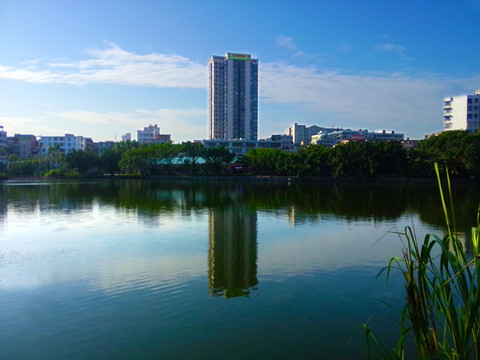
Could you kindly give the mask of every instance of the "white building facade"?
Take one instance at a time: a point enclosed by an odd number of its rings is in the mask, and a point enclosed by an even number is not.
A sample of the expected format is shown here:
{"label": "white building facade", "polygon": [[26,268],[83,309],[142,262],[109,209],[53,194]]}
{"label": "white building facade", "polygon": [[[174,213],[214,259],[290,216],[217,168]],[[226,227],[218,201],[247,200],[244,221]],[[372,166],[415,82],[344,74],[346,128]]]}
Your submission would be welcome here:
{"label": "white building facade", "polygon": [[[144,127],[143,130],[137,130],[137,139],[139,143],[166,143],[171,142],[171,134],[161,134],[160,129],[157,124],[153,125],[149,125],[148,127]],[[122,139],[123,141],[123,136]]]}
{"label": "white building facade", "polygon": [[478,88],[473,95],[465,95],[445,98],[443,104],[444,105],[443,109],[444,113],[443,117],[444,123],[444,131],[453,130],[465,130],[470,132],[474,132],[480,130],[480,91]]}
{"label": "white building facade", "polygon": [[65,136],[41,136],[39,141],[40,147],[40,155],[44,156],[47,155],[52,148],[58,148],[59,151],[65,155],[73,151],[83,151],[87,150],[87,145],[90,140],[91,143],[91,139],[80,136],[75,136],[72,134],[65,134]]}
{"label": "white building facade", "polygon": [[222,139],[227,140],[236,139],[257,140],[258,136],[258,59],[252,59],[250,54],[228,53],[224,56],[212,56],[209,62],[209,93],[208,97],[209,127],[209,139]]}
{"label": "white building facade", "polygon": [[339,128],[315,126],[317,125],[308,126],[295,123],[286,130],[286,134],[292,137],[294,145],[308,145],[312,143],[312,137],[317,135],[321,132],[325,133],[328,132],[342,130]]}
{"label": "white building facade", "polygon": [[385,130],[375,131],[362,130],[340,129],[341,130],[329,131],[322,131],[317,135],[312,136],[312,144],[321,145],[331,147],[341,142],[348,141],[369,141],[373,142],[380,141],[391,141],[400,142],[404,140],[404,133],[395,133],[395,131],[389,131]]}

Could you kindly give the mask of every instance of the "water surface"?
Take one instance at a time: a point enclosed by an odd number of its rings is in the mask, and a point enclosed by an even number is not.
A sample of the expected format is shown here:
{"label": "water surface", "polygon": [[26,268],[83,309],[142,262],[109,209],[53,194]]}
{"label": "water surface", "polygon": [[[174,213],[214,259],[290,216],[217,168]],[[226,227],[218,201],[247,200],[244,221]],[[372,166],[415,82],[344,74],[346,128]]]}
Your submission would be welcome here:
{"label": "water surface", "polygon": [[[400,256],[401,243],[394,234],[375,242],[389,230],[413,224],[418,234],[432,232],[443,234],[443,221],[437,188],[429,185],[299,184],[204,183],[139,181],[42,182],[11,182],[0,183],[0,359],[364,359],[365,353],[361,324],[368,320],[387,343],[396,337],[396,328],[389,316],[395,316],[382,302],[401,307],[404,297],[401,284],[395,276],[387,287],[384,277],[375,281],[376,275],[392,256]],[[458,227],[464,231],[474,224],[476,204],[480,198],[477,191],[468,187],[457,187],[454,192],[458,203]]]}

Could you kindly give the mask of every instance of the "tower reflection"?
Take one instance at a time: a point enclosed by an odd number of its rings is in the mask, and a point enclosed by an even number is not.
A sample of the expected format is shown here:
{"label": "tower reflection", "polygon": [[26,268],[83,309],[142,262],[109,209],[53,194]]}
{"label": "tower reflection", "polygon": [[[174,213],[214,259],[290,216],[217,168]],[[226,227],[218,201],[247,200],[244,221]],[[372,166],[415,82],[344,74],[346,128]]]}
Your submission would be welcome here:
{"label": "tower reflection", "polygon": [[209,269],[208,273],[210,293],[214,296],[224,296],[228,298],[240,296],[248,296],[250,292],[258,284],[257,275],[257,215],[255,210],[251,210],[237,203],[235,206],[231,206],[209,210]]}

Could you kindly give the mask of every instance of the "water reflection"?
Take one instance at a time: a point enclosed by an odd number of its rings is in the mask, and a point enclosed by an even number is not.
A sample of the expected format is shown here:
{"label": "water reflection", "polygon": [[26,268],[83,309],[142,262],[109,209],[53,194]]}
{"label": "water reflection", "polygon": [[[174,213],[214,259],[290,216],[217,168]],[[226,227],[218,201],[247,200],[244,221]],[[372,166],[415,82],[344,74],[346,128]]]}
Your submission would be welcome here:
{"label": "water reflection", "polygon": [[[29,213],[54,210],[65,212],[91,209],[94,200],[103,205],[113,205],[116,209],[135,212],[139,217],[154,219],[160,214],[164,215],[176,213],[186,216],[197,214],[209,209],[228,206],[233,203],[260,211],[276,212],[282,216],[288,216],[293,226],[318,221],[322,216],[331,215],[351,221],[363,220],[374,221],[395,220],[404,214],[410,212],[418,213],[423,222],[438,227],[443,226],[445,222],[437,187],[433,184],[370,184],[366,183],[324,184],[302,184],[224,183],[132,181],[66,182],[42,182],[18,183],[6,181],[0,184],[0,220],[5,217],[8,211]],[[476,223],[476,211],[480,197],[480,190],[479,186],[453,185],[453,194],[458,230],[469,232],[470,227]]]}
{"label": "water reflection", "polygon": [[250,290],[258,284],[257,275],[257,212],[241,205],[235,205],[222,208],[209,209],[209,252],[208,258],[209,268],[208,273],[210,293],[215,296],[224,296],[228,298],[239,296],[248,296]]}

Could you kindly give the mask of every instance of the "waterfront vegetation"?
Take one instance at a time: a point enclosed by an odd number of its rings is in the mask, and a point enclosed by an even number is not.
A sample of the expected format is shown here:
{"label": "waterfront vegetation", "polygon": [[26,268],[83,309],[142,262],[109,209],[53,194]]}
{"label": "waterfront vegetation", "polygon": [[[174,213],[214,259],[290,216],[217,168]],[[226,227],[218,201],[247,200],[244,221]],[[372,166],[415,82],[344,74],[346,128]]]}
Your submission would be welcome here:
{"label": "waterfront vegetation", "polygon": [[136,142],[117,142],[112,149],[107,150],[98,155],[90,151],[75,151],[63,156],[58,148],[51,148],[47,157],[23,160],[10,155],[8,165],[0,167],[0,174],[13,177],[24,176],[68,177],[116,175],[142,176],[161,175],[246,175],[300,177],[353,177],[357,178],[376,177],[433,177],[433,163],[437,162],[449,168],[451,177],[480,178],[480,134],[461,131],[448,131],[421,141],[417,149],[406,149],[398,142],[350,142],[330,148],[318,145],[303,146],[297,152],[287,152],[274,149],[263,148],[251,149],[245,156],[235,157],[224,148],[206,148],[200,143],[185,142],[180,144],[140,144]]}
{"label": "waterfront vegetation", "polygon": [[413,358],[405,349],[406,342],[412,337],[417,359],[456,359],[461,360],[480,359],[480,270],[478,263],[480,256],[480,207],[477,213],[477,225],[471,229],[471,251],[466,249],[460,240],[456,229],[452,198],[452,193],[448,176],[448,197],[451,205],[447,207],[437,164],[435,164],[446,225],[446,235],[442,237],[428,233],[421,242],[412,227],[406,227],[404,232],[397,233],[404,244],[403,257],[393,257],[385,269],[388,279],[392,270],[399,269],[405,279],[406,302],[400,321],[400,333],[396,346],[391,350],[384,346],[368,325],[365,325],[369,358],[390,359]]}

